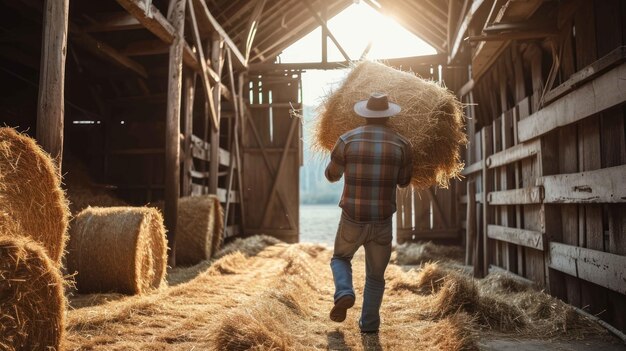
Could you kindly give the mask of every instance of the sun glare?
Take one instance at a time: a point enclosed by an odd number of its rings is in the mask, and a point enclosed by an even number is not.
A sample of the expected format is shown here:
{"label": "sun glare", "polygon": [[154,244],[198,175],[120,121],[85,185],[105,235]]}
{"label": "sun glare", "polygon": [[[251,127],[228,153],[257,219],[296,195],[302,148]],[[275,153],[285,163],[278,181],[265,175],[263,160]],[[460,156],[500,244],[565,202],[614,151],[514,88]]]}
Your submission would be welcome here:
{"label": "sun glare", "polygon": [[[404,28],[393,19],[383,15],[367,4],[359,3],[350,6],[327,22],[329,29],[352,60],[358,60],[371,41],[372,45],[367,57],[371,59],[385,59],[435,54],[436,50],[420,38]],[[315,105],[319,103],[322,96],[326,95],[335,82],[341,81],[347,70],[330,70],[328,71],[308,71],[303,74],[303,102],[307,105]],[[322,58],[321,51],[321,26],[290,46],[280,54],[280,63],[297,63],[320,62]],[[328,42],[328,61],[346,61],[329,37]]]}
{"label": "sun glare", "polygon": [[[360,3],[351,5],[345,10],[329,20],[328,25],[329,29],[352,60],[358,59],[371,40],[372,45],[367,58],[381,59],[436,54],[435,49],[400,25],[393,19],[383,15],[367,4]],[[321,58],[321,26],[313,31],[285,50],[279,57],[282,63],[308,62],[319,62]],[[328,61],[345,61],[344,57],[329,38],[328,43]]]}

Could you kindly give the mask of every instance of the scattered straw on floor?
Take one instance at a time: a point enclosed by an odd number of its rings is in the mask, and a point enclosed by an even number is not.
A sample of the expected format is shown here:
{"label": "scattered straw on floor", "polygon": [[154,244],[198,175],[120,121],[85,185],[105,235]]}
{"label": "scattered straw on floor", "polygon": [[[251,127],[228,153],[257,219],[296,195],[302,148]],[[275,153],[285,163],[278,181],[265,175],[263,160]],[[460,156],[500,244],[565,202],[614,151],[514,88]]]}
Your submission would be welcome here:
{"label": "scattered straw on floor", "polygon": [[421,243],[406,243],[398,245],[394,248],[391,259],[393,263],[400,265],[417,265],[433,261],[450,261],[461,262],[464,257],[464,249],[458,246],[451,246],[437,245],[431,242],[423,242]]}
{"label": "scattered straw on floor", "polygon": [[72,222],[67,259],[68,273],[78,272],[75,277],[77,290],[82,293],[97,292],[117,292],[129,294],[140,294],[159,287],[164,279],[167,260],[166,252],[167,248],[163,220],[159,211],[153,208],[141,207],[115,207],[107,208],[89,207],[81,212]]}
{"label": "scattered straw on floor", "polygon": [[57,266],[48,256],[45,250],[40,244],[25,237],[16,236],[11,232],[11,236],[0,236],[0,349],[9,351],[18,350],[59,350],[64,333],[66,300],[63,294],[64,290],[63,281]]}
{"label": "scattered straw on floor", "polygon": [[61,181],[58,170],[49,155],[40,148],[33,139],[24,134],[17,133],[13,128],[0,128],[0,232],[9,235],[25,235],[40,243],[47,251],[49,256],[56,264],[60,265],[67,238],[67,231],[69,216],[68,204],[61,186]]}
{"label": "scattered straw on floor", "polygon": [[413,170],[412,184],[419,188],[426,188],[432,185],[447,187],[450,179],[459,176],[463,166],[460,160],[460,147],[467,143],[461,105],[452,92],[434,82],[422,79],[409,72],[397,70],[380,63],[365,61],[355,65],[338,89],[329,93],[321,106],[315,129],[314,145],[324,152],[332,149],[341,134],[365,124],[364,119],[354,113],[353,106],[357,101],[367,99],[372,92],[380,92],[388,94],[390,100],[400,105],[403,111],[389,120],[389,126],[411,141],[414,157],[414,165],[420,165]]}
{"label": "scattered straw on floor", "polygon": [[100,305],[69,311],[67,347],[75,349],[116,350],[130,349],[287,350],[331,349],[336,350],[477,350],[477,338],[491,333],[519,338],[527,337],[576,338],[604,333],[591,322],[578,316],[565,304],[533,289],[513,292],[498,287],[487,280],[475,280],[464,274],[436,263],[431,263],[407,272],[401,267],[393,264],[388,267],[386,293],[381,311],[382,319],[381,332],[376,336],[361,336],[357,324],[363,290],[364,254],[358,251],[353,264],[357,304],[349,311],[347,320],[341,324],[331,322],[328,317],[332,302],[333,286],[329,263],[332,252],[318,245],[281,243],[267,246],[249,255],[237,250],[230,251],[187,282],[143,296],[132,296]]}

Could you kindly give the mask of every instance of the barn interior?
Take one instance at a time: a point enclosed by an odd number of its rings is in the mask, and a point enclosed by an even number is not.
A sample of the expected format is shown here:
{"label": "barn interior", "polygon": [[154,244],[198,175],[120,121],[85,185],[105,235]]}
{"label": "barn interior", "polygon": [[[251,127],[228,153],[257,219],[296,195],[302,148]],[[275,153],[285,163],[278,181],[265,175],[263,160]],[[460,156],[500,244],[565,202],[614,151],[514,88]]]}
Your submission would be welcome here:
{"label": "barn interior", "polygon": [[[299,170],[303,160],[303,126],[297,115],[303,104],[301,74],[307,70],[345,68],[366,57],[349,57],[325,22],[353,4],[346,0],[44,0],[0,0],[0,123],[32,136],[60,168],[73,216],[88,206],[154,206],[162,211],[172,274],[182,284],[190,270],[175,270],[181,198],[213,194],[222,205],[224,221],[219,236],[227,242],[241,242],[261,233],[288,243],[299,242]],[[429,242],[463,246],[457,263],[465,273],[478,279],[497,274],[531,285],[586,316],[613,337],[626,342],[626,142],[626,3],[619,0],[360,0],[394,19],[437,50],[437,54],[387,60],[386,64],[444,84],[464,105],[468,146],[460,151],[465,165],[461,178],[453,180],[448,188],[397,189],[396,243],[404,248]],[[282,245],[236,262],[231,255],[196,267],[214,272],[200,277],[213,286],[236,285],[239,273],[252,280],[253,272],[244,273],[246,264],[261,266],[287,257],[288,267],[297,266],[305,286],[318,266],[316,248],[294,249]],[[123,338],[90,338],[88,307],[106,315],[106,302],[126,304],[125,329],[135,322],[129,300],[107,295],[101,299],[76,299],[76,316],[70,327],[68,349],[144,349],[151,344],[135,334],[126,345]],[[408,347],[381,332],[381,340],[372,345],[341,335],[334,331],[325,344],[286,342],[288,335],[269,340],[253,339],[268,349],[324,348],[359,349]],[[321,25],[321,62],[281,63],[277,58],[285,49]],[[198,347],[233,349],[233,344],[214,344],[193,333],[181,339],[161,340],[163,349]],[[437,349],[496,348],[458,339],[453,344],[435,344]],[[345,58],[341,62],[328,61],[328,45],[335,45]],[[417,328],[456,328],[465,322],[456,320]],[[287,322],[256,305],[247,309],[275,317],[279,330]],[[609,340],[595,341],[607,348],[625,349]],[[306,303],[295,301],[313,318],[317,312]],[[409,279],[394,269],[396,287]],[[246,317],[231,313],[228,318],[249,325]],[[554,335],[530,333],[524,337],[550,338]],[[506,329],[512,340],[521,326]],[[98,324],[111,335],[120,330]],[[564,326],[558,337],[572,337]],[[277,282],[262,276],[263,285]],[[181,288],[176,294],[193,296]],[[402,304],[414,303],[403,295]],[[155,305],[159,296],[149,295]]]}

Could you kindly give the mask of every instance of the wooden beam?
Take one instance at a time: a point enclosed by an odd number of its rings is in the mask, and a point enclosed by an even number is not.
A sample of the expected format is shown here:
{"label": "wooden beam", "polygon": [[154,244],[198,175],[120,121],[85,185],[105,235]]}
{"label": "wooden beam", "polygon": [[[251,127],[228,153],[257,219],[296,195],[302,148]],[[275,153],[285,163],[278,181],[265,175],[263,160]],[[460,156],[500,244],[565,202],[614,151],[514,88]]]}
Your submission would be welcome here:
{"label": "wooden beam", "polygon": [[213,128],[215,130],[219,129],[218,118],[217,116],[218,112],[215,105],[215,101],[213,97],[212,90],[209,80],[209,76],[207,64],[202,46],[202,42],[200,36],[194,8],[192,4],[192,0],[188,0],[189,9],[189,13],[191,21],[192,32],[196,46],[197,53],[201,68],[201,81],[203,85],[205,94],[205,98],[209,105],[209,109]]}
{"label": "wooden beam", "polygon": [[89,34],[85,32],[73,23],[70,28],[71,40],[93,54],[111,62],[119,66],[130,70],[136,73],[142,77],[147,79],[148,75],[147,70],[139,63],[118,51],[114,48],[96,39]]}
{"label": "wooden beam", "polygon": [[94,23],[83,28],[87,32],[103,32],[118,31],[140,29],[145,27],[134,17],[127,12],[116,12],[114,13],[110,13],[100,14],[89,18],[93,19]]}
{"label": "wooden beam", "polygon": [[494,154],[488,157],[486,161],[488,167],[491,168],[499,167],[505,165],[519,161],[526,158],[536,156],[540,152],[541,144],[539,138],[530,142],[515,145],[500,152]]}
{"label": "wooden beam", "polygon": [[346,61],[351,61],[350,57],[345,51],[338,41],[327,26],[325,21],[316,11],[308,0],[303,0],[308,10],[310,11],[326,33],[336,46]]}
{"label": "wooden beam", "polygon": [[64,97],[65,67],[68,25],[69,0],[46,0],[44,4],[43,32],[42,36],[40,70],[37,116],[37,141],[42,147],[47,152],[56,160],[59,172],[61,172],[63,150],[64,110]]}
{"label": "wooden beam", "polygon": [[182,69],[184,38],[185,6],[187,0],[177,0],[172,14],[172,21],[176,35],[170,49],[168,91],[166,118],[165,163],[165,195],[164,214],[170,252],[169,264],[175,267],[175,250],[176,228],[178,213],[178,200],[180,196],[179,177],[180,169],[180,122],[182,79]]}
{"label": "wooden beam", "polygon": [[465,16],[460,26],[459,25],[453,41],[452,39],[452,46],[448,49],[449,55],[448,60],[448,64],[452,64],[456,58],[464,38],[465,32],[467,31],[475,16],[482,7],[490,1],[483,0],[474,0],[468,12]]}
{"label": "wooden beam", "polygon": [[497,225],[488,225],[487,234],[489,238],[514,244],[542,251],[546,248],[546,239],[543,233],[534,231]]}
{"label": "wooden beam", "polygon": [[[249,71],[252,72],[285,71],[294,70],[323,70],[347,68],[352,64],[348,61],[340,61],[336,62],[289,63],[262,63],[250,64]],[[415,67],[440,64],[445,65],[446,55],[444,54],[436,54],[432,55],[388,59],[382,61],[389,66],[401,68],[405,70],[409,69],[411,67]]]}
{"label": "wooden beam", "polygon": [[553,175],[541,177],[537,179],[537,185],[543,186],[544,190],[544,203],[622,203],[626,202],[626,165],[621,165],[597,170],[578,173]]}
{"label": "wooden beam", "polygon": [[[218,159],[212,159],[209,165],[209,171],[210,175],[209,182],[209,193],[214,195],[217,190],[218,184],[219,158],[219,154],[220,134],[219,129],[220,123],[221,101],[221,84],[216,84],[213,89],[213,98],[215,105],[214,127],[211,131],[211,146],[210,150],[211,156]],[[217,33],[213,33],[212,56],[211,60],[212,64],[218,74],[220,78],[223,65],[223,53],[224,39]]]}
{"label": "wooden beam", "polygon": [[243,68],[247,68],[247,61],[244,56],[237,47],[225,31],[220,25],[217,20],[213,17],[208,8],[205,2],[201,0],[192,0],[197,14],[198,12],[202,17],[209,22],[213,30],[218,33],[223,40],[225,44],[229,47],[232,53],[236,59],[236,63]]}
{"label": "wooden beam", "polygon": [[626,80],[622,77],[626,77],[626,62],[622,64],[588,82],[549,105],[541,109],[519,122],[518,129],[518,140],[525,141],[535,138],[558,128],[571,124],[626,101]]}
{"label": "wooden beam", "polygon": [[464,168],[461,172],[463,176],[467,176],[471,174],[477,173],[481,171],[482,171],[484,165],[484,161],[482,160],[475,163],[465,167]]}
{"label": "wooden beam", "polygon": [[183,167],[184,173],[182,178],[183,182],[182,187],[182,196],[188,196],[191,194],[191,183],[192,181],[190,172],[193,167],[192,144],[191,140],[193,135],[193,113],[196,79],[197,75],[194,73],[190,73],[185,76],[183,89],[184,105],[184,143],[183,148],[184,154]]}
{"label": "wooden beam", "polygon": [[[264,7],[266,3],[266,0],[256,0],[256,4],[253,10],[248,23],[247,30],[245,50],[245,57],[246,63],[249,59],[249,58],[253,43],[259,23],[262,12]],[[231,56],[233,54],[228,54]]]}
{"label": "wooden beam", "polygon": [[115,0],[133,16],[148,30],[165,42],[169,44],[172,43],[175,37],[175,30],[173,25],[169,23],[167,19],[163,16],[157,8],[149,2],[142,0]]}
{"label": "wooden beam", "polygon": [[510,205],[533,204],[538,204],[542,202],[542,191],[541,187],[530,187],[526,188],[508,190],[491,192],[488,195],[488,201],[489,205]]}
{"label": "wooden beam", "polygon": [[590,249],[553,242],[549,244],[550,254],[549,267],[565,273],[607,288],[622,294],[626,294],[626,256],[618,255]]}

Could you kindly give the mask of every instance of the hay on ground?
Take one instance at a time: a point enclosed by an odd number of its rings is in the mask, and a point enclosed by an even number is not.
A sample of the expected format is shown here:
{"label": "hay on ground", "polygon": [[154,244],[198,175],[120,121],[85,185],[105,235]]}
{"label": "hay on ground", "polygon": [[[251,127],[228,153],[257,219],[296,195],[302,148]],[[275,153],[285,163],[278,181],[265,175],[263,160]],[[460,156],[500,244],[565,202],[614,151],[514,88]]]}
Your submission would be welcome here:
{"label": "hay on ground", "polygon": [[76,272],[76,285],[80,293],[96,292],[118,292],[128,294],[140,294],[159,287],[164,280],[167,260],[165,231],[161,214],[156,209],[143,207],[117,207],[107,208],[89,207],[81,212],[72,222],[67,262],[69,273]]}
{"label": "hay on ground", "polygon": [[394,248],[395,255],[392,256],[392,262],[399,265],[417,265],[432,261],[455,261],[460,263],[464,257],[464,249],[459,246],[445,245],[437,245],[429,241],[428,242],[410,243],[405,243],[398,245]]}
{"label": "hay on ground", "polygon": [[223,211],[218,198],[213,195],[200,196],[186,197],[179,200],[175,255],[177,265],[193,265],[210,258],[218,251],[222,242],[224,225]]}
{"label": "hay on ground", "polygon": [[63,280],[56,263],[51,260],[42,246],[33,240],[10,233],[10,236],[0,236],[0,349],[9,351],[16,350],[59,350],[64,336],[65,309],[66,303],[64,295]]}
{"label": "hay on ground", "polygon": [[228,244],[214,256],[217,258],[219,258],[234,252],[239,251],[245,255],[250,256],[256,255],[265,249],[266,247],[282,243],[279,239],[266,235],[257,235],[246,238],[238,238]]}
{"label": "hay on ground", "polygon": [[39,147],[33,139],[10,128],[0,128],[0,232],[9,235],[25,235],[40,243],[47,251],[49,256],[56,265],[60,265],[67,238],[67,229],[69,217],[68,204],[61,186],[61,181],[58,169],[49,155]]}
{"label": "hay on ground", "polygon": [[320,107],[320,115],[317,120],[314,143],[318,149],[327,151],[331,150],[340,136],[344,133],[365,124],[364,119],[354,113],[353,106],[357,101],[367,99],[372,92],[380,92],[388,94],[390,100],[402,106],[402,111],[388,122],[390,127],[408,139],[412,145],[414,164],[412,183],[416,188],[425,188],[435,185],[447,187],[450,178],[458,177],[463,167],[460,158],[460,147],[468,143],[464,131],[464,123],[461,104],[452,93],[435,82],[423,80],[411,73],[397,70],[380,63],[365,61],[355,66],[338,89],[332,92]]}

